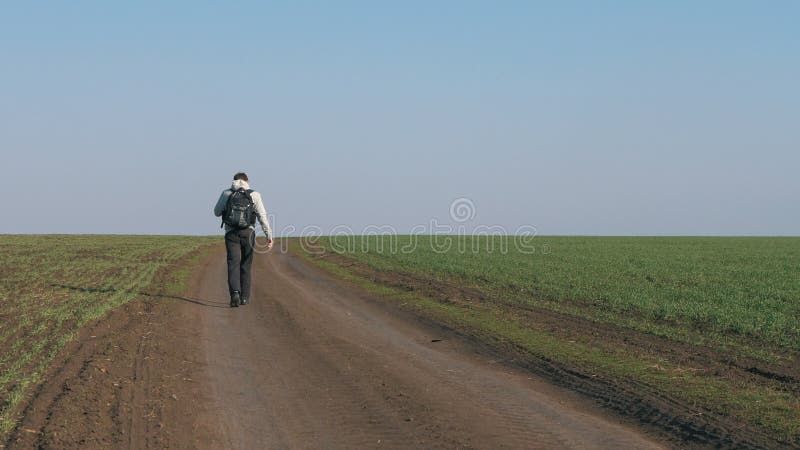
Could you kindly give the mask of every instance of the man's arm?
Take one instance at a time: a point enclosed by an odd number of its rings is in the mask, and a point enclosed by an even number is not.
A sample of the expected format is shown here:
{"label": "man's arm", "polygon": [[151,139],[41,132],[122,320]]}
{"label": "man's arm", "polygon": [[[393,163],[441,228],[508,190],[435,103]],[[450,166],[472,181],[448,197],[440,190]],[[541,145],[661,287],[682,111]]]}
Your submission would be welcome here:
{"label": "man's arm", "polygon": [[272,241],[272,233],[265,208],[263,204],[262,198],[258,192],[253,192],[251,196],[255,207],[255,211],[259,222],[263,230],[266,235],[268,240]]}
{"label": "man's arm", "polygon": [[214,212],[215,216],[220,217],[222,214],[227,204],[228,190],[224,190],[221,194],[214,208]]}

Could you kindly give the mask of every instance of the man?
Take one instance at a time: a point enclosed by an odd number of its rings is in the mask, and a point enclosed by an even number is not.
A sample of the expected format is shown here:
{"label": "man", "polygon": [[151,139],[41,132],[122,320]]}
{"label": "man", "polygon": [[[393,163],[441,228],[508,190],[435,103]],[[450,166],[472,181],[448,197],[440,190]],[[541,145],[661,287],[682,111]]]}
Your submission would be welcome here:
{"label": "man", "polygon": [[228,282],[230,297],[230,307],[236,307],[249,304],[249,300],[251,281],[251,270],[255,240],[255,220],[258,220],[266,236],[268,249],[272,247],[272,233],[260,194],[250,189],[247,175],[243,172],[235,173],[231,187],[222,192],[214,208],[215,216],[222,217],[225,228],[225,241],[227,254]]}

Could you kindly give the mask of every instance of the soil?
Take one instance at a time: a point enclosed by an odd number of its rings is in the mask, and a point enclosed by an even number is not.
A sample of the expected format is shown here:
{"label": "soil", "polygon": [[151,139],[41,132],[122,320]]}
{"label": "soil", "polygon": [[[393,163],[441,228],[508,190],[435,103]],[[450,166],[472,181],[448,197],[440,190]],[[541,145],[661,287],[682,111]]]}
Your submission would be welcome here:
{"label": "soil", "polygon": [[[764,385],[796,395],[800,390],[800,358],[779,348],[770,348],[773,354],[783,354],[783,364],[774,364],[717,349],[674,341],[660,336],[594,321],[533,306],[507,302],[500,298],[490,298],[485,293],[456,284],[391,270],[380,270],[342,255],[317,250],[313,256],[346,268],[350,272],[375,283],[406,291],[412,291],[444,303],[453,303],[475,308],[487,307],[502,311],[532,329],[541,330],[569,341],[582,341],[622,350],[628,354],[646,359],[665,359],[676,365],[675,375],[679,377],[682,371],[701,372],[741,386]],[[504,342],[488,342],[487,338],[465,335],[461,337],[500,355],[505,363],[528,370],[555,384],[583,394],[604,407],[659,434],[679,448],[795,448],[800,442],[785,442],[777,439],[768,432],[736,419],[666,395],[657,388],[630,380],[606,379],[582,367],[572,367],[544,359]],[[668,370],[654,364],[653,370]]]}
{"label": "soil", "polygon": [[[208,257],[195,272],[186,297],[147,293],[117,309],[85,330],[63,353],[23,413],[19,426],[4,446],[8,448],[584,448],[657,448],[687,445],[729,447],[766,444],[762,441],[744,440],[724,423],[697,423],[681,417],[681,408],[655,395],[643,401],[635,389],[592,378],[571,369],[538,360],[521,364],[511,349],[503,352],[397,307],[354,286],[342,282],[289,254],[277,252],[256,256],[251,304],[237,308],[228,307],[224,250]],[[661,433],[651,424],[661,422]]]}

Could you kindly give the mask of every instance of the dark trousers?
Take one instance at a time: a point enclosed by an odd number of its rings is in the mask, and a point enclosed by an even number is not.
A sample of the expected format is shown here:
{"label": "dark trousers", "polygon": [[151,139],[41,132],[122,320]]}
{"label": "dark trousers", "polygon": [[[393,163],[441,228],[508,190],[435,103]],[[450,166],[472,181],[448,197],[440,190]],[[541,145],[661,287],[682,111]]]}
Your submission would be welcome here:
{"label": "dark trousers", "polygon": [[253,258],[255,237],[255,231],[251,228],[240,230],[233,230],[225,234],[225,241],[227,253],[228,278],[229,292],[239,291],[243,298],[249,298],[251,283],[251,270]]}

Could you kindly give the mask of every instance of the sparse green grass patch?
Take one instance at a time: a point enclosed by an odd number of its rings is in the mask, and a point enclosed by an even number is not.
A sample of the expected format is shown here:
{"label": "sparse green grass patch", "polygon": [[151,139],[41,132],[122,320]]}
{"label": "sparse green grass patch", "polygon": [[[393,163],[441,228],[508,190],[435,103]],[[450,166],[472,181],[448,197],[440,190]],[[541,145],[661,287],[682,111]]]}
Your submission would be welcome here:
{"label": "sparse green grass patch", "polygon": [[[196,255],[196,250],[219,242],[219,238],[162,236],[32,235],[2,235],[0,239],[0,352],[0,441],[15,426],[15,415],[29,388],[43,381],[43,376],[53,359],[82,326],[101,317],[112,309],[138,296],[149,287],[158,272],[190,255]],[[156,287],[159,292],[180,293],[189,274],[185,269],[169,275],[167,285]]]}

